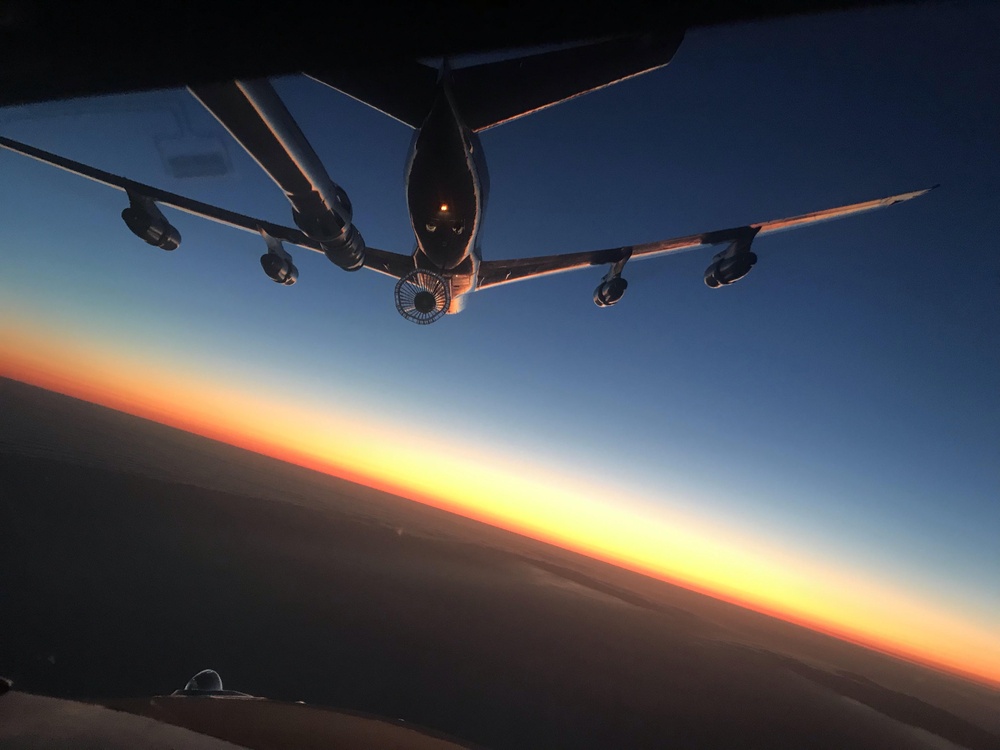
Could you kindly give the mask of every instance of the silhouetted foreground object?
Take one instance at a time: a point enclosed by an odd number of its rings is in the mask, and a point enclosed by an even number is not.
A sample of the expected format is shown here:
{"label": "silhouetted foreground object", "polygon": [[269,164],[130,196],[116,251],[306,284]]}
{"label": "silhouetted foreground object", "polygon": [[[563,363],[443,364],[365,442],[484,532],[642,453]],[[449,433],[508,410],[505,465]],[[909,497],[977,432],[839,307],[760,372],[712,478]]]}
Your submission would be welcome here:
{"label": "silhouetted foreground object", "polygon": [[249,694],[237,691],[223,689],[222,680],[218,673],[211,669],[206,669],[199,672],[188,681],[184,688],[173,692],[172,696],[211,697],[234,697],[253,698]]}
{"label": "silhouetted foreground object", "polygon": [[[76,750],[99,747],[108,750],[130,750],[138,747],[154,750],[231,750],[235,747],[250,750],[286,750],[292,748],[336,748],[346,750],[374,748],[394,748],[398,750],[460,750],[468,747],[437,733],[396,720],[293,703],[271,701],[223,688],[219,674],[209,668],[194,675],[183,688],[168,696],[107,702],[104,706],[12,691],[0,703],[0,746],[30,750],[56,747]],[[9,692],[13,682],[0,676],[0,694]]]}
{"label": "silhouetted foreground object", "polygon": [[[53,0],[6,0],[0,20],[0,31],[4,34],[0,52],[0,103],[7,105],[58,98],[181,86],[189,83],[292,74],[312,68],[357,68],[359,60],[369,63],[490,51],[525,46],[555,44],[627,34],[718,24],[902,2],[897,0],[762,0],[750,4],[717,0],[676,0],[670,3],[623,2],[592,4],[582,13],[576,3],[448,3],[429,13],[424,5],[373,1],[337,4],[337,28],[352,32],[336,34],[336,56],[331,56],[328,44],[301,44],[302,18],[281,3],[255,4],[252,15],[253,28],[267,30],[267,54],[262,54],[258,34],[236,33],[246,6],[231,2],[172,5],[167,19],[156,23],[169,54],[149,55],[150,18],[122,0],[108,0],[96,5],[57,2]],[[143,64],[122,64],[139,59]]]}
{"label": "silhouetted foreground object", "polygon": [[205,669],[193,676],[181,690],[151,699],[104,701],[105,707],[154,720],[172,728],[181,728],[255,750],[277,750],[287,748],[397,748],[401,750],[448,750],[466,747],[434,731],[408,724],[401,719],[394,720],[353,712],[347,712],[295,703],[274,701],[223,688],[221,677],[213,669]]}
{"label": "silhouetted foreground object", "polygon": [[162,723],[153,718],[141,717],[91,704],[14,691],[0,698],[0,747],[22,750],[41,750],[55,748],[62,750],[137,750],[235,750],[231,743],[186,729]]}

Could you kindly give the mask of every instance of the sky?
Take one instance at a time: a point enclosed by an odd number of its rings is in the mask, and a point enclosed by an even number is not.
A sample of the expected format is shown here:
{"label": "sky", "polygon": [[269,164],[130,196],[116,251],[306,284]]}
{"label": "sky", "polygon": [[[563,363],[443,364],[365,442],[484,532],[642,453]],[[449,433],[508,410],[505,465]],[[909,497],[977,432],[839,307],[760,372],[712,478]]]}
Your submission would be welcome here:
{"label": "sky", "polygon": [[[146,246],[121,224],[124,194],[5,151],[0,156],[0,373],[438,505],[905,656],[1000,683],[1000,254],[1000,92],[1000,7],[956,3],[848,12],[690,31],[670,66],[482,133],[492,186],[482,239],[483,257],[494,259],[613,247],[766,220],[941,184],[927,196],[886,210],[762,238],[753,247],[761,260],[745,281],[712,291],[701,280],[710,250],[632,263],[626,298],[613,309],[597,309],[590,296],[605,270],[591,269],[485,291],[470,298],[465,311],[425,327],[407,323],[393,308],[391,279],[365,271],[347,275],[318,255],[292,249],[301,278],[291,289],[270,283],[257,264],[264,243],[250,235],[165,208],[184,240],[173,254]],[[207,202],[289,225],[290,209],[277,188],[185,90],[168,90],[0,109],[0,132],[12,138]],[[274,84],[355,209],[355,221],[370,246],[406,253],[413,249],[402,179],[410,129],[314,81],[289,76]],[[227,168],[221,176],[176,177],[164,158],[193,151],[214,153]]]}

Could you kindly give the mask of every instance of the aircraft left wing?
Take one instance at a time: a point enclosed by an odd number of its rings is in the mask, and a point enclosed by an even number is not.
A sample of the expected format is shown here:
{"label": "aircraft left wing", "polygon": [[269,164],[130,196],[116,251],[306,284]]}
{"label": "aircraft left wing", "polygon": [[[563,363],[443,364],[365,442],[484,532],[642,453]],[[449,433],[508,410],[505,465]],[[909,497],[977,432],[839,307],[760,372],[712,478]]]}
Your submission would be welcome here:
{"label": "aircraft left wing", "polygon": [[736,242],[746,238],[747,243],[758,235],[796,228],[825,221],[846,217],[913,199],[935,189],[936,185],[929,188],[843,206],[831,208],[791,217],[669,239],[662,241],[591,251],[517,259],[480,262],[478,288],[483,289],[523,280],[597,265],[621,263],[630,259],[649,258],[703,247]]}
{"label": "aircraft left wing", "polygon": [[438,69],[426,66],[416,61],[405,60],[364,66],[350,66],[319,71],[306,71],[306,76],[374,108],[391,117],[415,129],[421,126],[432,104],[438,77]]}
{"label": "aircraft left wing", "polygon": [[[172,207],[197,216],[256,234],[263,232],[274,238],[313,252],[325,254],[321,245],[300,230],[253,217],[209,204],[107,172],[103,170],[0,136],[0,147],[10,150],[125,192],[130,198],[134,196]],[[415,267],[413,257],[366,246],[364,267],[397,278],[404,276]]]}

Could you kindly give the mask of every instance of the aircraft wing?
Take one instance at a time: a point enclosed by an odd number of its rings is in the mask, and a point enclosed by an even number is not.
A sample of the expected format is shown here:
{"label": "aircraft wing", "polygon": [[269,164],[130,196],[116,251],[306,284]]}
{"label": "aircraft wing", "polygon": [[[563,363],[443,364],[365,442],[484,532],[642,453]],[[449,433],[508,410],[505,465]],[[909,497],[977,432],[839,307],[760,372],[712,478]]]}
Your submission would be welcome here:
{"label": "aircraft wing", "polygon": [[[505,123],[573,98],[665,66],[671,61],[683,38],[683,31],[671,30],[663,32],[603,39],[561,49],[455,69],[452,73],[452,91],[465,123],[476,132]],[[307,76],[370,106],[413,128],[420,127],[427,115],[437,88],[438,70],[414,61],[402,60],[363,67],[346,67],[306,71]]]}
{"label": "aircraft wing", "polygon": [[665,66],[671,61],[683,38],[683,31],[672,30],[655,34],[611,38],[579,46],[457,69],[453,73],[453,90],[458,106],[470,128],[478,132],[513,120],[576,97]]}
{"label": "aircraft wing", "polygon": [[[209,204],[141,183],[102,170],[4,137],[0,137],[0,147],[24,155],[125,192],[130,195],[138,195],[191,214],[259,235],[262,229],[267,235],[304,249],[323,254],[321,245],[298,229],[277,224]],[[414,261],[412,256],[366,247],[364,266],[397,279],[414,269]]]}
{"label": "aircraft wing", "polygon": [[438,70],[415,61],[397,61],[362,66],[351,66],[320,71],[307,71],[305,75],[374,108],[391,117],[413,128],[419,128],[427,114],[436,89]]}
{"label": "aircraft wing", "polygon": [[653,242],[600,250],[508,260],[484,261],[480,264],[478,286],[481,289],[585,267],[614,263],[627,259],[649,258],[709,246],[732,242],[742,237],[766,234],[853,215],[907,201],[929,192],[929,188],[843,206],[831,208],[791,217]]}

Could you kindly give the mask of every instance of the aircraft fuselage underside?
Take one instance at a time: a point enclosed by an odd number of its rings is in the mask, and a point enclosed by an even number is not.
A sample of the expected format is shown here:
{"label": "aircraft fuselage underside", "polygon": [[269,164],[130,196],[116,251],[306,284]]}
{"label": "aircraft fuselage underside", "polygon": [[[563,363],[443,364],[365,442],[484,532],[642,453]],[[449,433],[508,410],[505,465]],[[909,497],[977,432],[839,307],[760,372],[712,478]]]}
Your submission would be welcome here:
{"label": "aircraft fuselage underside", "polygon": [[446,70],[426,119],[414,135],[405,173],[407,204],[416,241],[414,257],[416,267],[436,272],[447,280],[451,288],[451,313],[461,309],[461,297],[474,289],[480,257],[477,243],[488,192],[488,178],[479,139],[463,122],[448,85]]}

